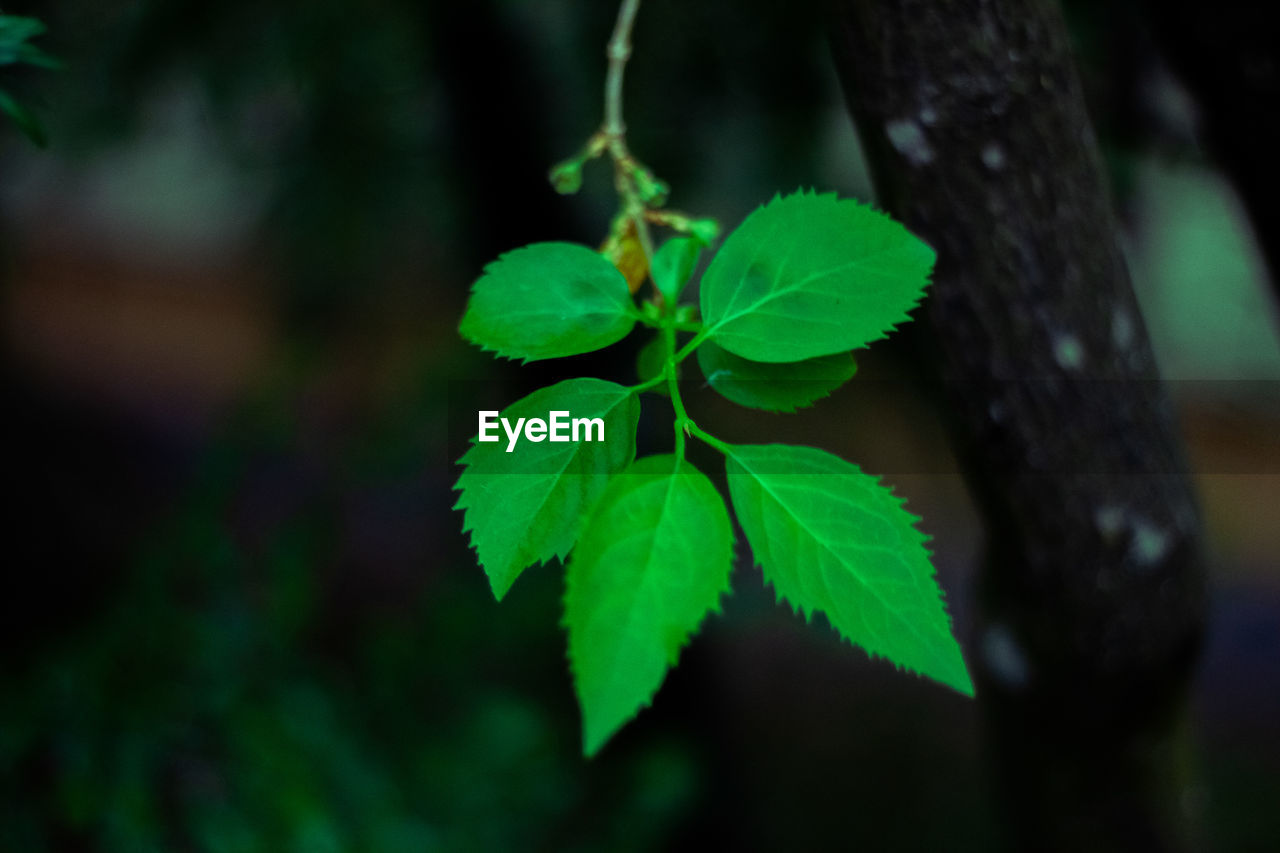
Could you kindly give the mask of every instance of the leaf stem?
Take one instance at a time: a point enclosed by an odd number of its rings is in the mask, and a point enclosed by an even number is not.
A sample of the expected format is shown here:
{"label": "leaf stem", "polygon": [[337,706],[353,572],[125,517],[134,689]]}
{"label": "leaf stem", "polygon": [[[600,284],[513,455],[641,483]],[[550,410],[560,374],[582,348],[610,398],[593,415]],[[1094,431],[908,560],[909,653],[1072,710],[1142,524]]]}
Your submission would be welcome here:
{"label": "leaf stem", "polygon": [[[665,329],[668,325],[676,331],[698,333],[703,330],[704,324],[697,320],[679,321],[672,320],[668,323],[668,318],[646,316],[638,309],[629,313],[640,323],[656,329]],[[662,309],[666,310],[669,307],[664,305]]]}
{"label": "leaf stem", "polygon": [[651,389],[659,385],[667,380],[665,369],[654,377],[643,382],[628,387],[629,391],[634,394],[638,394]]}
{"label": "leaf stem", "polygon": [[697,334],[689,341],[679,351],[674,353],[672,357],[677,364],[686,358],[700,345],[709,337],[711,331],[710,327],[700,324]]}
{"label": "leaf stem", "polygon": [[675,412],[674,430],[675,438],[675,453],[678,465],[683,462],[685,455],[686,434],[690,423],[679,389],[677,363],[674,358],[677,340],[677,332],[673,315],[667,312],[662,318],[662,327],[661,331],[666,358],[664,368],[664,373],[668,380],[669,392]]}
{"label": "leaf stem", "polygon": [[675,445],[675,452],[678,462],[683,462],[685,455],[686,436],[694,425],[687,415],[679,390],[677,376],[677,368],[675,362],[669,358],[666,364],[665,373],[668,379],[668,386],[676,417],[674,423]]}
{"label": "leaf stem", "polygon": [[732,454],[734,446],[716,438],[690,422],[689,425],[689,432],[727,456]]}

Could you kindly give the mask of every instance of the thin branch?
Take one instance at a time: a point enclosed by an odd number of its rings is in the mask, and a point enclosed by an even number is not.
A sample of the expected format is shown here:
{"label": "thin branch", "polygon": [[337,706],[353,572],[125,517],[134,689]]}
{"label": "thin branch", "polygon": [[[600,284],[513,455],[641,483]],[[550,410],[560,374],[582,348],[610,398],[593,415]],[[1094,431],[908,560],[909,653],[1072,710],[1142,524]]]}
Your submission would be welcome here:
{"label": "thin branch", "polygon": [[626,64],[632,53],[631,33],[641,0],[623,0],[612,36],[607,46],[606,55],[609,61],[605,89],[605,119],[603,131],[607,136],[621,140],[625,132],[622,104],[623,81]]}
{"label": "thin branch", "polygon": [[614,30],[606,48],[608,64],[605,86],[604,121],[600,133],[604,138],[615,167],[615,184],[623,202],[623,212],[633,223],[637,239],[648,263],[652,260],[654,248],[646,216],[647,204],[637,185],[637,175],[645,170],[630,153],[625,140],[626,125],[623,116],[623,85],[625,68],[632,52],[631,35],[641,0],[622,0]]}
{"label": "thin branch", "polygon": [[[552,167],[548,178],[559,193],[570,194],[580,189],[582,165],[606,153],[614,166],[614,183],[620,202],[618,215],[614,217],[609,236],[601,250],[618,265],[617,253],[623,251],[628,240],[638,243],[645,260],[646,272],[652,262],[655,248],[650,225],[666,226],[680,233],[691,234],[706,245],[716,238],[719,225],[713,219],[695,219],[684,213],[663,210],[670,188],[630,153],[626,139],[626,126],[623,115],[623,95],[625,68],[632,54],[632,33],[641,0],[622,0],[613,31],[605,50],[608,63],[604,89],[604,115],[602,123],[578,153]],[[663,311],[674,310],[674,306],[666,306],[661,294],[657,292],[653,301]]]}

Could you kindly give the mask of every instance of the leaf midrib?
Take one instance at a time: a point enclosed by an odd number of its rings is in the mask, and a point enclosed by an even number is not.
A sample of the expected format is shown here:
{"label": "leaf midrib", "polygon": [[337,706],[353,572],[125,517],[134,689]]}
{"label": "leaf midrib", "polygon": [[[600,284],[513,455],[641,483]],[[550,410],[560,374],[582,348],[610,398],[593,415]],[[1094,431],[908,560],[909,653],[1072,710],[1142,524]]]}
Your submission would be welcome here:
{"label": "leaf midrib", "polygon": [[[901,247],[888,246],[876,250],[851,261],[810,274],[785,287],[777,287],[790,260],[790,253],[779,266],[769,290],[763,297],[733,313],[727,313],[709,327],[706,334],[710,335],[727,324],[745,315],[757,312],[767,303],[792,293],[810,283],[821,278],[864,266],[869,260],[899,251]],[[731,308],[736,300],[745,279],[745,274],[740,279],[732,297],[725,304]],[[750,269],[759,257],[760,249],[757,249],[746,269]],[[882,275],[890,275],[880,271],[871,270]]]}
{"label": "leaf midrib", "polygon": [[[898,621],[905,623],[909,629],[923,644],[923,648],[930,652],[930,657],[937,657],[933,652],[933,643],[917,629],[913,621],[904,617],[898,609],[889,605],[872,584],[868,583],[858,570],[843,559],[836,549],[807,525],[803,523],[801,519],[765,481],[741,459],[735,455],[734,460],[755,480],[802,530],[837,560],[838,564],[845,567],[858,583],[888,611],[894,614]],[[836,600],[825,572],[819,567],[819,575],[828,598],[833,604]],[[883,643],[877,632],[872,631],[877,637]],[[846,473],[835,476],[848,477]]]}
{"label": "leaf midrib", "polygon": [[[646,596],[651,597],[650,582],[656,541],[668,512],[671,499],[674,492],[679,469],[667,476],[668,482],[656,523],[651,529],[636,531],[636,535],[647,533],[650,541],[641,573],[640,582],[637,586],[637,593],[628,607],[623,635],[629,638],[635,637],[632,631],[635,620],[642,589]],[[610,691],[616,694],[616,690],[620,683],[617,677],[619,670],[616,651],[620,644],[610,656],[608,671],[608,684]]]}

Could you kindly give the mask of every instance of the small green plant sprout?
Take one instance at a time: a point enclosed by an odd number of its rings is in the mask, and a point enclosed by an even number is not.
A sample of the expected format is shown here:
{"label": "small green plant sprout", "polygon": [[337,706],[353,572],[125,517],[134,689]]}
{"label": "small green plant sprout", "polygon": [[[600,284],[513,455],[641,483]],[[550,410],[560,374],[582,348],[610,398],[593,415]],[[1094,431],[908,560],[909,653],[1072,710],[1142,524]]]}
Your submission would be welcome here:
{"label": "small green plant sprout", "polygon": [[[709,479],[686,459],[686,438],[695,437],[723,454],[730,502],[765,581],[806,618],[820,612],[841,636],[869,652],[972,696],[973,688],[934,576],[924,533],[891,490],[853,464],[812,446],[731,444],[702,430],[687,413],[677,378],[681,363],[694,354],[710,386],[736,404],[787,413],[823,398],[855,374],[851,352],[887,335],[921,300],[936,258],[930,248],[889,217],[855,201],[804,191],[777,197],[754,211],[726,238],[701,277],[697,306],[679,300],[716,228],[707,221],[660,210],[669,191],[626,150],[620,115],[621,74],[637,3],[625,0],[611,44],[605,123],[576,157],[552,169],[551,181],[566,192],[578,188],[582,163],[607,151],[613,160],[621,208],[602,250],[569,243],[538,243],[513,250],[489,265],[475,283],[459,330],[467,340],[502,357],[527,361],[583,354],[619,342],[639,324],[656,332],[640,356],[641,382],[630,387],[592,377],[565,379],[480,418],[481,429],[462,458],[457,507],[496,598],[502,600],[525,568],[554,559],[567,561],[563,622],[568,634],[568,658],[583,719],[583,750],[589,757],[651,700],[693,633],[728,591],[736,537],[724,499]],[[666,392],[674,409],[673,453],[636,459],[636,427],[644,392]],[[638,303],[632,276],[641,266],[653,292]],[[651,225],[669,227],[677,233],[652,250]],[[632,242],[642,262],[628,258]]]}
{"label": "small green plant sprout", "polygon": [[[0,66],[23,64],[54,70],[61,68],[61,63],[31,43],[32,39],[44,33],[46,29],[43,23],[37,19],[0,13]],[[13,97],[4,87],[0,85],[0,111],[7,115],[30,140],[39,147],[47,146],[47,136],[42,125],[34,113]]]}

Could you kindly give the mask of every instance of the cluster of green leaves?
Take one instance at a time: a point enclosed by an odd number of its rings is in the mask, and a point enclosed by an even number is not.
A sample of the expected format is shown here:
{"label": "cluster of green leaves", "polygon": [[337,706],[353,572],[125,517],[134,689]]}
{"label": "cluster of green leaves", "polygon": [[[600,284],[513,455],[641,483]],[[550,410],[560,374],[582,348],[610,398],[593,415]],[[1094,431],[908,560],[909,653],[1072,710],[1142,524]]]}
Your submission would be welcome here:
{"label": "cluster of green leaves", "polygon": [[[886,336],[924,295],[935,253],[891,218],[857,202],[803,192],[776,198],[752,213],[725,241],[702,275],[698,308],[678,304],[703,248],[695,237],[672,237],[655,252],[651,271],[658,298],[637,306],[622,275],[608,260],[586,247],[559,242],[529,245],[500,257],[474,284],[460,333],[486,350],[527,361],[588,352],[618,342],[638,323],[657,328],[657,338],[640,356],[641,383],[629,387],[594,378],[571,379],[530,394],[501,413],[511,421],[558,410],[605,421],[605,442],[526,443],[509,452],[503,443],[475,442],[462,457],[458,507],[495,596],[501,600],[524,569],[554,557],[568,561],[564,613],[571,668],[584,722],[584,752],[591,756],[651,699],[690,637],[728,590],[735,538],[726,504],[709,479],[685,459],[685,435],[695,435],[724,454],[731,503],[757,562],[778,595],[807,616],[820,612],[842,636],[870,652],[971,695],[972,686],[950,625],[917,520],[891,491],[856,466],[818,448],[781,445],[733,445],[708,434],[687,417],[676,378],[678,364],[694,352],[711,387],[740,405],[787,413],[825,396],[855,373],[850,351]],[[634,459],[640,393],[666,390],[675,408],[675,454]],[[681,333],[693,337],[678,348]]]}
{"label": "cluster of green leaves", "polygon": [[[22,64],[49,69],[61,68],[61,63],[31,43],[31,39],[44,33],[46,29],[42,22],[33,18],[0,14],[0,66]],[[32,142],[41,147],[47,145],[47,137],[42,125],[34,114],[0,86],[0,110],[8,116]]]}

